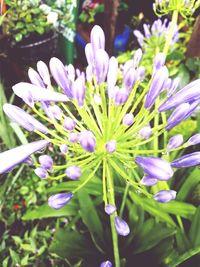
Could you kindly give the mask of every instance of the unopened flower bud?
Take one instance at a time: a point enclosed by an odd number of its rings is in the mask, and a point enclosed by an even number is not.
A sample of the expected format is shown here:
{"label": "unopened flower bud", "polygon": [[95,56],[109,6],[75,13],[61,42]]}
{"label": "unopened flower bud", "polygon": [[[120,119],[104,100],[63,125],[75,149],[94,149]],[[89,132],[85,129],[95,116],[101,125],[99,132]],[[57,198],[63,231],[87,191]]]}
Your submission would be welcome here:
{"label": "unopened flower bud", "polygon": [[37,176],[42,179],[46,179],[48,177],[48,173],[47,173],[46,169],[42,168],[36,168],[34,171]]}
{"label": "unopened flower bud", "polygon": [[170,201],[175,199],[176,197],[176,191],[172,190],[162,190],[158,192],[154,195],[154,198],[157,202],[166,203]]}
{"label": "unopened flower bud", "polygon": [[167,145],[167,151],[171,151],[171,150],[176,148],[183,144],[183,136],[180,134],[178,134],[174,136],[170,138],[170,139]]}
{"label": "unopened flower bud", "polygon": [[128,225],[121,217],[117,216],[115,218],[115,227],[118,234],[122,236],[126,236],[130,233],[130,229]]}
{"label": "unopened flower bud", "polygon": [[74,143],[78,142],[79,140],[79,134],[72,132],[70,132],[68,138],[69,142]]}
{"label": "unopened flower bud", "polygon": [[116,151],[116,140],[112,140],[108,142],[107,141],[105,148],[106,146],[106,149],[108,153],[112,153]]}
{"label": "unopened flower bud", "polygon": [[156,184],[157,184],[158,180],[155,178],[150,177],[150,176],[147,175],[143,177],[140,182],[142,185],[148,186],[152,186]]}
{"label": "unopened flower bud", "polygon": [[108,215],[112,215],[116,210],[116,206],[115,206],[111,204],[107,204],[105,207],[105,211]]}
{"label": "unopened flower bud", "polygon": [[90,131],[84,131],[80,133],[79,138],[80,143],[83,149],[84,149],[89,152],[94,152],[96,145],[96,140],[94,134]]}
{"label": "unopened flower bud", "polygon": [[63,144],[59,146],[61,153],[65,155],[68,151],[68,147],[67,144]]}
{"label": "unopened flower bud", "polygon": [[134,117],[132,113],[130,113],[126,114],[123,118],[123,124],[127,126],[131,126],[132,125],[134,121]]}
{"label": "unopened flower bud", "polygon": [[64,122],[64,128],[69,131],[71,131],[75,129],[76,123],[74,120],[69,117],[65,117]]}
{"label": "unopened flower bud", "polygon": [[112,263],[109,261],[105,261],[101,263],[100,267],[112,267]]}
{"label": "unopened flower bud", "polygon": [[53,159],[48,155],[43,155],[39,157],[39,161],[42,167],[43,168],[49,170],[52,168],[53,164]]}
{"label": "unopened flower bud", "polygon": [[73,180],[76,180],[80,178],[81,174],[81,169],[77,166],[71,166],[66,169],[66,173],[67,177]]}
{"label": "unopened flower bud", "polygon": [[200,143],[200,133],[196,134],[189,138],[189,140],[187,142],[188,146],[192,145],[196,145]]}
{"label": "unopened flower bud", "polygon": [[73,193],[71,192],[67,192],[69,193],[60,193],[50,196],[48,200],[48,204],[51,208],[55,209],[59,209],[63,207],[70,201],[73,196]]}
{"label": "unopened flower bud", "polygon": [[152,130],[150,126],[148,125],[146,126],[144,126],[138,133],[140,136],[141,137],[145,139],[149,139],[150,135],[151,137],[152,131]]}

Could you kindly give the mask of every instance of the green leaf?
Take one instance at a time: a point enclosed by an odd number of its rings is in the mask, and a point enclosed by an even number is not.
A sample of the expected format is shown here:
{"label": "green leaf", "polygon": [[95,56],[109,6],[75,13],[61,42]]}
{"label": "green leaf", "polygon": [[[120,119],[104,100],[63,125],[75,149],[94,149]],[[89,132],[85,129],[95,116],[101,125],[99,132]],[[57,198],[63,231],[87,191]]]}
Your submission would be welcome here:
{"label": "green leaf", "polygon": [[15,35],[15,38],[16,42],[20,42],[22,40],[23,36],[21,33],[19,33]]}
{"label": "green leaf", "polygon": [[134,254],[141,253],[150,249],[157,245],[159,242],[167,238],[168,237],[172,236],[176,233],[176,229],[174,228],[167,228],[165,224],[157,224],[154,219],[148,219],[143,225],[142,229],[135,238],[134,247],[135,245]]}
{"label": "green leaf", "polygon": [[188,174],[187,178],[179,190],[177,195],[177,199],[183,201],[187,199],[187,198],[194,189],[196,186],[200,181],[200,170],[198,168],[194,168],[190,174]]}
{"label": "green leaf", "polygon": [[18,23],[17,21],[16,28],[16,29],[20,29],[24,28],[25,24],[24,23],[19,21]]}
{"label": "green leaf", "polygon": [[173,60],[178,61],[176,60],[181,61],[185,58],[184,54],[177,50],[175,50],[167,56],[167,61]]}
{"label": "green leaf", "polygon": [[58,229],[55,234],[54,238],[50,246],[50,252],[58,255],[63,258],[73,259],[75,258],[84,257],[87,255],[92,255],[93,253],[92,248],[91,250],[92,245],[86,237],[81,234],[77,232],[68,231],[63,229]]}
{"label": "green leaf", "polygon": [[200,246],[200,205],[196,210],[196,212],[192,220],[192,222],[189,232],[189,236],[191,241],[193,245],[193,247],[195,247]]}
{"label": "green leaf", "polygon": [[72,216],[77,215],[78,210],[78,206],[74,200],[73,202],[73,198],[67,205],[60,209],[59,210],[55,210],[51,208],[46,204],[39,207],[34,210],[27,211],[23,217],[21,218],[24,220],[30,220],[46,218],[53,217]]}
{"label": "green leaf", "polygon": [[14,250],[10,248],[9,251],[10,251],[10,255],[12,259],[12,260],[16,265],[18,263],[19,265],[20,260],[19,256]]}
{"label": "green leaf", "polygon": [[170,267],[174,267],[178,266],[183,262],[195,255],[199,253],[200,253],[200,246],[189,250],[183,254],[172,260],[167,266]]}
{"label": "green leaf", "polygon": [[86,191],[86,190],[81,189],[78,193],[78,197],[80,205],[80,213],[83,221],[87,227],[95,244],[97,247],[97,248],[101,250],[101,246],[102,248],[104,243],[103,241],[103,237],[104,237],[102,224],[99,217],[94,205],[90,197]]}
{"label": "green leaf", "polygon": [[27,266],[29,258],[29,257],[28,253],[26,256],[22,258],[21,263],[22,266]]}

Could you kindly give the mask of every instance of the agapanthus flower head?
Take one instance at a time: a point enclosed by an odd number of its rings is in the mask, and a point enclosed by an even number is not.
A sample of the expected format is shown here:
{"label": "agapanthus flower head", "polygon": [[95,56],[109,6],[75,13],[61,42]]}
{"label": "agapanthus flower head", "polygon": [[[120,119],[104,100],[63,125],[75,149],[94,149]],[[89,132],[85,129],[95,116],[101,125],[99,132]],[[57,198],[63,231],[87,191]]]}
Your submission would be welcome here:
{"label": "agapanthus flower head", "polygon": [[[133,32],[139,44],[142,48],[147,49],[148,47],[152,47],[158,44],[158,42],[161,46],[164,45],[165,40],[169,33],[170,29],[170,22],[166,19],[165,18],[163,22],[161,19],[158,19],[154,21],[152,25],[148,24],[143,24],[143,27],[144,33],[137,30],[133,30],[135,31]],[[172,46],[177,42],[179,37],[178,30],[178,26],[174,27],[174,30],[171,43],[170,45]]]}

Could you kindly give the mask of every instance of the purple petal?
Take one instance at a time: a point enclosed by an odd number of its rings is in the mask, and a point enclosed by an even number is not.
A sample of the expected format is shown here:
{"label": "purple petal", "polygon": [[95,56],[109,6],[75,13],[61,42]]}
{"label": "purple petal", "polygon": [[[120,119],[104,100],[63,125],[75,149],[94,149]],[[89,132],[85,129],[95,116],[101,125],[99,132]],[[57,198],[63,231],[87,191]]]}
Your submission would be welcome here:
{"label": "purple petal", "polygon": [[85,97],[86,86],[85,85],[85,77],[82,75],[78,77],[75,81],[73,85],[73,96],[77,101],[79,106],[83,106]]}
{"label": "purple petal", "polygon": [[147,175],[143,177],[140,182],[142,185],[148,186],[152,186],[156,184],[157,184],[158,180]]}
{"label": "purple petal", "polygon": [[144,126],[138,133],[140,136],[141,137],[147,140],[148,139],[149,139],[152,133],[152,130],[150,126],[148,125],[146,126]]}
{"label": "purple petal", "polygon": [[168,130],[174,127],[184,120],[190,109],[190,105],[187,103],[183,103],[174,110],[167,121],[167,124],[166,129]]}
{"label": "purple petal", "polygon": [[195,153],[188,154],[183,156],[178,159],[174,160],[171,164],[172,167],[175,168],[179,168],[190,167],[200,165],[200,152],[193,152]]}
{"label": "purple petal", "polygon": [[36,85],[37,86],[45,88],[45,86],[40,76],[34,69],[30,68],[29,67],[28,74],[29,78],[32,84]]}
{"label": "purple petal", "polygon": [[69,117],[65,117],[64,122],[64,128],[69,131],[70,131],[74,130],[76,126],[76,122],[72,119]]}
{"label": "purple petal", "polygon": [[70,132],[68,138],[70,143],[71,142],[72,143],[76,143],[79,139],[79,134],[72,132]]}
{"label": "purple petal", "polygon": [[95,53],[95,70],[97,79],[97,83],[99,84],[105,81],[107,75],[109,62],[109,57],[105,50],[101,49],[98,49]]}
{"label": "purple petal", "polygon": [[4,104],[3,107],[3,109],[7,116],[14,122],[18,124],[24,128],[29,131],[33,131],[37,130],[43,133],[48,133],[48,128],[41,123],[32,116],[20,108],[14,105],[8,104]]}
{"label": "purple petal", "polygon": [[47,65],[42,61],[38,61],[37,64],[37,69],[39,73],[42,78],[44,83],[47,85],[51,85],[51,83],[49,71]]}
{"label": "purple petal", "polygon": [[108,142],[107,142],[105,146],[108,153],[112,153],[116,151],[116,140],[112,140]]}
{"label": "purple petal", "polygon": [[69,193],[61,193],[50,196],[48,200],[48,204],[51,208],[55,209],[59,209],[66,205],[71,199],[73,197],[73,193],[71,192],[67,192]]}
{"label": "purple petal", "polygon": [[143,157],[139,156],[135,158],[136,165],[137,164],[142,168],[145,173],[149,175],[149,176],[159,180],[169,180],[173,175],[173,171],[169,163],[165,160],[161,158],[155,157]]}
{"label": "purple petal", "polygon": [[184,141],[183,138],[184,137],[180,134],[178,134],[174,136],[170,138],[170,139],[167,145],[167,151],[169,151],[182,145]]}
{"label": "purple petal", "polygon": [[39,140],[41,141],[37,141],[27,144],[17,147],[1,153],[0,156],[0,174],[1,174],[10,170],[14,168],[15,166],[24,161],[32,154],[46,147],[49,142],[50,141],[44,140]]}
{"label": "purple petal", "polygon": [[59,146],[61,153],[65,155],[68,151],[68,147],[67,144],[63,144]]}
{"label": "purple petal", "polygon": [[200,142],[200,133],[196,134],[189,138],[189,140],[187,142],[188,146],[193,145],[199,144]]}
{"label": "purple petal", "polygon": [[170,201],[175,199],[176,197],[176,191],[172,190],[162,190],[158,192],[154,195],[154,198],[157,202],[166,203]]}
{"label": "purple petal", "polygon": [[94,51],[93,50],[92,45],[93,44],[89,43],[87,45],[86,43],[85,49],[85,53],[88,64],[88,65],[93,66],[94,66],[94,57],[95,59],[94,55]]}
{"label": "purple petal", "polygon": [[124,88],[121,89],[115,88],[116,91],[114,97],[114,101],[116,106],[122,105],[123,104],[127,101],[129,94],[129,92]]}
{"label": "purple petal", "polygon": [[126,114],[123,118],[123,123],[125,126],[129,126],[133,124],[134,120],[134,115],[131,113]]}
{"label": "purple petal", "polygon": [[105,261],[101,263],[100,267],[112,267],[112,263],[109,261]]}
{"label": "purple petal", "polygon": [[39,163],[40,163],[42,168],[45,169],[49,170],[52,169],[53,165],[53,159],[48,155],[41,155],[39,158]]}
{"label": "purple petal", "polygon": [[94,134],[90,131],[82,131],[79,135],[79,140],[82,147],[84,149],[89,152],[94,152],[94,151],[96,147],[96,140]]}
{"label": "purple petal", "polygon": [[133,86],[134,86],[137,79],[137,74],[134,68],[130,68],[125,74],[124,77],[124,81],[123,81],[125,89],[127,90],[131,90]]}
{"label": "purple petal", "polygon": [[116,210],[116,206],[115,206],[111,204],[107,204],[105,207],[104,211],[105,209],[105,211],[108,215],[112,215]]}
{"label": "purple petal", "polygon": [[48,176],[48,174],[46,170],[42,168],[36,168],[34,171],[37,176],[42,179],[46,179]]}
{"label": "purple petal", "polygon": [[103,31],[101,27],[97,25],[96,25],[92,28],[90,36],[91,42],[93,49],[93,51],[96,51],[98,49],[105,49],[105,36]]}
{"label": "purple petal", "polygon": [[142,58],[142,51],[140,48],[138,49],[134,52],[133,59],[133,66],[136,67],[138,66]]}

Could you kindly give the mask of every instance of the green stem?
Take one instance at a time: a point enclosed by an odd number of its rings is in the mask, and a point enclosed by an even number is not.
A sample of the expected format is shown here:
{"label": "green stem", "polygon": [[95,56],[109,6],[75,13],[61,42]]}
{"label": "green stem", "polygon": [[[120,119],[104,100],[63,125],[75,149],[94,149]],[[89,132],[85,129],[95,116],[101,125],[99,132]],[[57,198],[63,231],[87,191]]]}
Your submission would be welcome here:
{"label": "green stem", "polygon": [[[111,227],[112,237],[113,245],[114,255],[115,263],[115,267],[120,267],[120,260],[118,244],[118,237],[115,226],[115,222],[114,219],[117,214],[116,213],[116,212],[110,216]],[[114,190],[113,186],[113,182],[110,169],[108,163],[106,167],[107,176],[108,188],[109,195],[108,193],[109,202],[110,204],[115,205]]]}
{"label": "green stem", "polygon": [[125,205],[128,192],[128,190],[130,185],[131,184],[127,183],[125,189],[122,202],[119,214],[120,217],[122,217]]}

